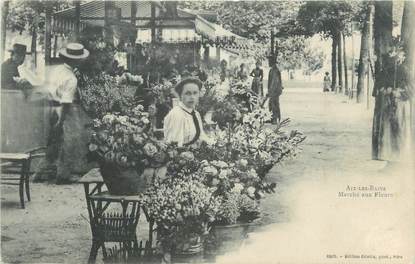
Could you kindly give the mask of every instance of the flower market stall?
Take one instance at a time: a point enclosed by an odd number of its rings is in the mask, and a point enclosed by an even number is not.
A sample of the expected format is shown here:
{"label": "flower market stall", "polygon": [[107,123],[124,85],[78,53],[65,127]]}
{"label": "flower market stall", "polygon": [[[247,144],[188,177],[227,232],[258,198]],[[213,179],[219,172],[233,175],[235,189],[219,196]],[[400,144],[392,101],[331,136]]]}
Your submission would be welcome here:
{"label": "flower market stall", "polygon": [[[80,5],[78,10],[71,8],[55,13],[55,27],[68,25],[60,22],[77,18],[85,25],[79,39],[91,53],[92,59],[79,69],[77,76],[79,84],[78,92],[81,108],[92,122],[85,131],[90,132],[87,159],[96,163],[102,176],[101,186],[105,184],[107,191],[99,189],[98,198],[87,192],[86,199],[102,199],[94,209],[101,213],[97,219],[90,212],[91,229],[94,223],[109,232],[105,219],[110,219],[112,214],[104,216],[103,212],[108,208],[115,211],[117,221],[123,221],[116,208],[103,204],[103,200],[118,197],[135,196],[132,200],[143,208],[151,225],[150,232],[156,243],[145,247],[151,249],[148,254],[156,252],[167,260],[172,256],[202,252],[208,236],[215,227],[252,222],[261,217],[261,200],[277,188],[277,183],[268,181],[267,174],[271,168],[286,158],[295,156],[300,144],[305,138],[299,131],[285,131],[290,120],[284,120],[276,126],[267,125],[271,115],[250,88],[250,83],[227,75],[228,83],[221,80],[222,69],[213,66],[206,72],[194,66],[200,62],[200,49],[204,47],[205,61],[208,56],[209,47],[231,51],[242,58],[263,56],[262,49],[188,11],[177,9],[173,3],[119,1],[115,2],[92,1]],[[181,147],[174,143],[166,143],[160,130],[163,126],[162,120],[174,105],[178,95],[174,90],[175,84],[187,76],[194,76],[203,81],[198,109],[210,140],[205,142],[197,141],[189,146]],[[137,250],[126,242],[120,250]],[[123,52],[126,56],[126,62],[116,62],[114,58],[122,58]],[[99,245],[105,250],[103,239]],[[99,232],[93,231],[93,236],[99,236]],[[127,64],[123,70],[121,64]]]}
{"label": "flower market stall", "polygon": [[[205,239],[213,227],[239,223],[251,222],[261,216],[261,201],[268,193],[272,193],[278,187],[276,183],[268,181],[267,174],[271,168],[286,158],[295,156],[299,145],[305,138],[299,131],[284,132],[290,120],[285,120],[275,127],[265,124],[271,117],[270,112],[259,104],[253,105],[250,111],[235,95],[239,86],[235,84],[231,89],[231,93],[225,97],[217,96],[218,82],[205,81],[204,93],[199,106],[205,113],[211,112],[211,121],[217,125],[211,128],[209,134],[213,142],[199,142],[186,147],[179,147],[174,144],[167,144],[155,136],[155,131],[150,122],[150,114],[140,105],[127,106],[119,112],[110,112],[95,120],[92,136],[89,146],[90,156],[99,162],[104,181],[112,194],[134,194],[141,193],[150,217],[156,225],[155,231],[158,250],[168,259],[170,255],[191,254],[202,251]],[[163,92],[172,90],[171,84],[153,89],[162,92],[155,93],[156,100],[163,100]]]}

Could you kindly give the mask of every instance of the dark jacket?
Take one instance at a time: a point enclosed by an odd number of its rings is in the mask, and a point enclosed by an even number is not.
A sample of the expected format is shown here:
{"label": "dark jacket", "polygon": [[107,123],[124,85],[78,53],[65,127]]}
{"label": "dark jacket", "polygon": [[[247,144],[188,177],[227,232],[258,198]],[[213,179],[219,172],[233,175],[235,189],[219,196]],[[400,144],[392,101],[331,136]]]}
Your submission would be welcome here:
{"label": "dark jacket", "polygon": [[268,83],[268,95],[271,96],[278,96],[282,94],[283,87],[282,86],[281,73],[277,67],[275,66],[271,68],[269,72]]}
{"label": "dark jacket", "polygon": [[13,79],[13,77],[20,77],[17,67],[18,67],[18,65],[10,59],[9,59],[2,63],[1,70],[1,89],[5,89],[14,90],[19,88],[17,88],[17,84]]}

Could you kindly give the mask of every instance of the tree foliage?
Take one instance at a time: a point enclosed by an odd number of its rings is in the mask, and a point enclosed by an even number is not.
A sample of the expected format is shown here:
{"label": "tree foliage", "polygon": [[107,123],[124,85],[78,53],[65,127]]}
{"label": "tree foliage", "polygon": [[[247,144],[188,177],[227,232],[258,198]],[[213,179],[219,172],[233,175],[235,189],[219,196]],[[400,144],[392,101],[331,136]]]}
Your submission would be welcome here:
{"label": "tree foliage", "polygon": [[308,32],[312,34],[319,33],[323,34],[323,36],[329,37],[334,36],[338,32],[342,32],[347,35],[351,33],[348,26],[353,21],[357,21],[361,20],[363,14],[362,9],[365,4],[364,2],[340,1],[308,1],[299,8],[298,21],[304,28]]}
{"label": "tree foliage", "polygon": [[277,48],[278,54],[277,61],[279,66],[281,70],[291,70],[296,69],[301,67],[304,61],[306,45],[305,44],[305,37],[300,36],[288,37],[290,38],[279,39],[277,42]]}
{"label": "tree foliage", "polygon": [[310,48],[306,48],[304,52],[304,57],[302,66],[307,74],[310,74],[321,69],[324,65],[324,61],[326,60],[326,55],[323,50],[318,50]]}
{"label": "tree foliage", "polygon": [[211,1],[189,1],[185,2],[180,2],[180,7],[195,10],[213,11],[217,12],[219,22],[225,28],[240,36],[255,40],[260,43],[269,43],[270,37],[270,33],[272,28],[276,29],[276,33],[281,35],[288,36],[300,32],[299,25],[296,20],[298,11],[302,3],[298,1],[244,1],[236,2],[226,1],[222,2]]}
{"label": "tree foliage", "polygon": [[7,29],[20,32],[27,31],[37,30],[42,33],[44,31],[45,19],[45,12],[47,5],[50,5],[54,11],[60,10],[66,8],[71,7],[73,1],[67,0],[53,0],[55,1],[48,0],[26,1],[21,1],[18,0],[14,1],[10,1],[9,12],[7,19],[6,25]]}
{"label": "tree foliage", "polygon": [[223,27],[240,36],[253,40],[257,43],[264,45],[270,45],[271,30],[274,30],[277,40],[276,46],[278,50],[278,63],[281,69],[288,70],[299,68],[304,62],[305,35],[308,34],[297,21],[297,15],[302,3],[298,1],[242,1],[238,2],[194,1],[180,2],[180,7],[200,11],[212,11],[217,12],[218,20]]}

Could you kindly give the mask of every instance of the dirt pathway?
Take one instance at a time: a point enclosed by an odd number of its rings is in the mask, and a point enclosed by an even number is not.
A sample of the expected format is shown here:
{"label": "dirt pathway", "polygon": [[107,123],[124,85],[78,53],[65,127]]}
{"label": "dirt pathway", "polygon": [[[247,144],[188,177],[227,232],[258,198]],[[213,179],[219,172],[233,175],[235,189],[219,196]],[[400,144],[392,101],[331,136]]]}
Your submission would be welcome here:
{"label": "dirt pathway", "polygon": [[[414,181],[413,172],[406,163],[406,169],[395,170],[397,166],[387,166],[386,162],[370,160],[372,110],[371,112],[339,95],[325,94],[313,89],[291,89],[282,98],[282,113],[293,120],[291,127],[303,131],[307,136],[302,153],[294,160],[273,168],[270,176],[279,183],[278,193],[266,198],[263,204],[264,213],[263,224],[269,224],[254,231],[238,250],[226,254],[215,259],[219,263],[373,263],[413,263],[415,243],[413,228],[415,224],[414,209]],[[367,188],[363,190],[349,191],[347,187]],[[361,197],[364,195],[372,195],[372,197]]]}

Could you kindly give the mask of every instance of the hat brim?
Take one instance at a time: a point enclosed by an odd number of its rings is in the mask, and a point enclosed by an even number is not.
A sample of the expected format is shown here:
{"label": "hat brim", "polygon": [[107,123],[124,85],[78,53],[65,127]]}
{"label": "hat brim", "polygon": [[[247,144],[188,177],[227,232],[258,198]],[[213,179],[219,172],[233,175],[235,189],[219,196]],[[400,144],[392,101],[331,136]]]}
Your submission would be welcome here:
{"label": "hat brim", "polygon": [[89,51],[85,49],[83,49],[83,54],[81,55],[76,55],[68,54],[65,48],[59,51],[59,55],[62,56],[67,57],[65,58],[76,59],[84,59],[88,57],[89,55]]}
{"label": "hat brim", "polygon": [[29,55],[33,54],[29,51],[23,52],[17,51],[13,49],[9,49],[6,51],[10,52],[14,52],[23,54],[24,53],[25,55]]}

